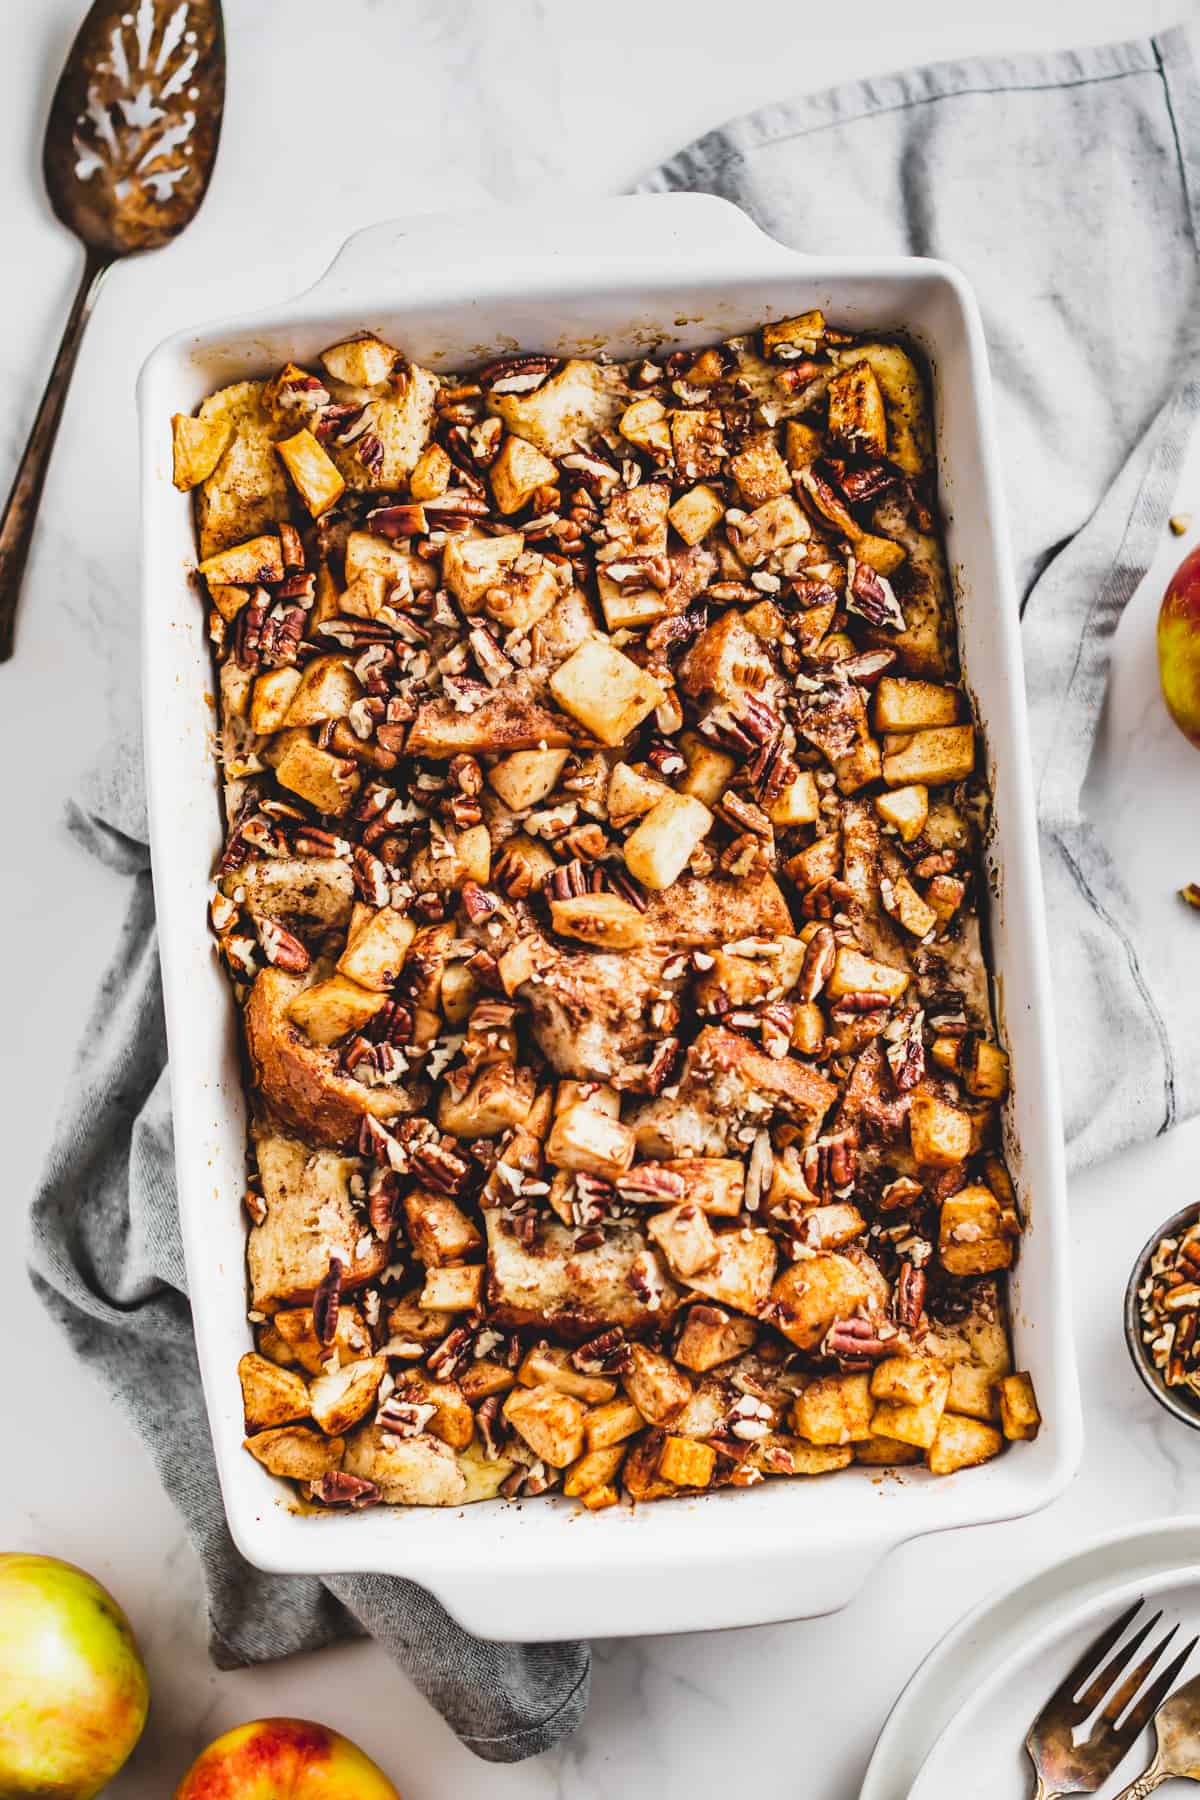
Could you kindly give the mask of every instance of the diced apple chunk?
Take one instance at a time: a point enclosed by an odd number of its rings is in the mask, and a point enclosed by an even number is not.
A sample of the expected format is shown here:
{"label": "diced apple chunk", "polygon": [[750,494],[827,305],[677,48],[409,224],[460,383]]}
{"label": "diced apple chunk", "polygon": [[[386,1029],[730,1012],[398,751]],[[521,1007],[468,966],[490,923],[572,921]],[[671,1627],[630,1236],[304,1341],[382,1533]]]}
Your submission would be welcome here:
{"label": "diced apple chunk", "polygon": [[580,645],[554,672],[550,679],[550,690],[557,704],[603,744],[616,748],[665,698],[662,685],[602,637],[593,636]]}
{"label": "diced apple chunk", "polygon": [[937,913],[926,902],[906,876],[898,875],[884,888],[881,883],[881,893],[886,911],[909,933],[922,940],[935,930],[939,922]]}
{"label": "diced apple chunk", "polygon": [[954,724],[958,717],[959,697],[956,689],[922,680],[884,675],[876,684],[874,700],[874,726],[879,732],[909,732]]}
{"label": "diced apple chunk", "polygon": [[329,1438],[309,1427],[301,1425],[289,1425],[263,1431],[245,1440],[245,1447],[273,1475],[293,1480],[315,1480],[340,1464],[345,1447],[344,1438]]}
{"label": "diced apple chunk", "polygon": [[791,491],[791,477],[789,469],[770,433],[756,438],[729,459],[729,472],[737,483],[742,500],[747,506],[756,507]]}
{"label": "diced apple chunk", "polygon": [[173,483],[180,491],[188,491],[207,479],[217,467],[232,435],[232,424],[228,419],[204,420],[177,413],[172,419],[173,453]]}
{"label": "diced apple chunk", "polygon": [[633,402],[621,416],[618,427],[622,435],[637,447],[645,450],[659,459],[666,459],[672,452],[672,440],[666,410],[661,401],[650,395]]}
{"label": "diced apple chunk", "polygon": [[535,446],[518,436],[507,435],[490,470],[490,479],[497,510],[504,515],[512,514],[520,509],[539,487],[557,484],[558,472],[556,465]]}
{"label": "diced apple chunk", "polygon": [[699,483],[679,497],[670,507],[667,515],[671,525],[686,545],[693,546],[701,542],[723,517],[725,508],[724,502],[710,485]]}
{"label": "diced apple chunk", "polygon": [[1007,1092],[1009,1083],[1009,1060],[1005,1052],[996,1044],[976,1036],[970,1036],[965,1046],[961,1066],[964,1085],[969,1093],[978,1098],[1001,1100]]}
{"label": "diced apple chunk", "polygon": [[835,1000],[851,993],[866,992],[885,994],[890,999],[898,998],[907,988],[911,979],[906,971],[867,957],[858,951],[845,946],[838,950],[833,970],[827,985],[827,993]]}
{"label": "diced apple chunk", "polygon": [[483,1265],[441,1265],[427,1270],[419,1301],[420,1309],[427,1311],[457,1312],[473,1310],[481,1304],[485,1271]]}
{"label": "diced apple chunk", "polygon": [[590,1406],[605,1404],[614,1400],[617,1394],[617,1382],[612,1379],[581,1373],[571,1365],[566,1348],[538,1344],[526,1354],[518,1371],[518,1380],[527,1387],[546,1385],[568,1394]]}
{"label": "diced apple chunk", "polygon": [[675,1361],[695,1373],[703,1374],[732,1360],[752,1347],[757,1337],[757,1326],[753,1319],[732,1314],[719,1307],[700,1302],[690,1308],[675,1350]]}
{"label": "diced apple chunk", "polygon": [[384,993],[395,984],[416,931],[414,922],[391,907],[384,907],[375,912],[352,936],[336,967],[339,972],[364,987]]}
{"label": "diced apple chunk", "polygon": [[443,1086],[438,1100],[438,1125],[444,1131],[464,1139],[491,1138],[525,1123],[536,1096],[536,1081],[532,1069],[515,1065],[511,1058],[485,1064],[476,1075],[465,1093],[457,1097],[448,1085]]}
{"label": "diced apple chunk", "polygon": [[375,1402],[382,1378],[387,1370],[386,1358],[371,1357],[324,1372],[313,1381],[311,1389],[312,1416],[322,1430],[331,1435],[345,1432],[365,1416]]}
{"label": "diced apple chunk", "polygon": [[644,1428],[647,1421],[630,1400],[620,1397],[587,1412],[585,1420],[585,1436],[589,1450],[603,1449],[624,1441]]}
{"label": "diced apple chunk", "polygon": [[648,1226],[648,1234],[661,1249],[673,1274],[681,1279],[686,1280],[712,1266],[717,1259],[718,1245],[704,1212],[694,1203],[687,1202],[655,1214]]}
{"label": "diced apple chunk", "polygon": [[398,360],[398,352],[373,336],[363,335],[330,347],[322,353],[321,361],[334,380],[358,388],[380,387],[388,381]]}
{"label": "diced apple chunk", "polygon": [[812,1381],[797,1398],[793,1410],[793,1421],[797,1434],[809,1442],[820,1445],[841,1445],[864,1439],[870,1435],[872,1418],[875,1410],[870,1388],[870,1378],[865,1374],[851,1373],[819,1377]]}
{"label": "diced apple chunk", "polygon": [[693,1392],[690,1380],[667,1356],[642,1344],[634,1344],[630,1351],[630,1365],[623,1378],[627,1394],[643,1418],[656,1425],[667,1425],[677,1418],[687,1404]]}
{"label": "diced apple chunk", "polygon": [[974,727],[969,725],[932,728],[900,737],[894,746],[884,750],[882,768],[883,778],[888,787],[901,787],[916,783],[932,786],[965,779],[973,772],[975,761]]}
{"label": "diced apple chunk", "polygon": [[666,890],[682,874],[690,859],[712,826],[713,816],[705,804],[691,795],[668,794],[655,805],[625,842],[624,857],[631,874],[646,887],[656,891]]}
{"label": "diced apple chunk", "polygon": [[305,666],[287,714],[286,723],[288,727],[303,727],[345,717],[361,694],[362,690],[347,659],[338,655],[317,656]]}
{"label": "diced apple chunk", "polygon": [[872,1294],[862,1269],[847,1257],[835,1252],[822,1252],[787,1269],[781,1274],[771,1290],[771,1318],[783,1335],[800,1349],[816,1349],[831,1325],[838,1320],[850,1317],[866,1305]]}
{"label": "diced apple chunk", "polygon": [[345,490],[345,481],[332,460],[318,441],[306,427],[292,436],[277,443],[276,449],[310,514],[317,518],[337,501]]}
{"label": "diced apple chunk", "polygon": [[302,679],[300,671],[294,667],[284,666],[264,672],[255,679],[250,706],[250,728],[257,736],[269,735],[282,727]]}
{"label": "diced apple chunk", "polygon": [[581,1456],[584,1448],[584,1409],[578,1400],[554,1388],[545,1385],[532,1388],[517,1388],[511,1391],[503,1403],[503,1413],[508,1422],[539,1459],[555,1468],[565,1468]]}
{"label": "diced apple chunk", "polygon": [[875,806],[881,820],[895,828],[902,842],[911,843],[925,828],[929,810],[928,789],[919,783],[880,793],[875,799]]}
{"label": "diced apple chunk", "polygon": [[792,495],[782,495],[764,503],[733,528],[734,546],[743,563],[750,569],[766,560],[771,553],[795,543],[806,541],[811,536],[811,528],[805,515]]}
{"label": "diced apple chunk", "polygon": [[556,1117],[546,1144],[546,1158],[553,1166],[587,1173],[611,1181],[630,1167],[636,1148],[634,1133],[628,1126],[585,1104],[577,1104],[566,1108]]}
{"label": "diced apple chunk", "polygon": [[242,1393],[245,1427],[248,1432],[276,1427],[308,1417],[310,1410],[308,1386],[301,1376],[254,1352],[247,1352],[238,1362],[238,1372]]}
{"label": "diced apple chunk", "polygon": [[555,932],[584,942],[598,949],[614,950],[631,948],[645,942],[646,930],[643,914],[629,902],[616,895],[604,892],[551,900],[551,922]]}
{"label": "diced apple chunk", "polygon": [[260,583],[271,584],[281,582],[284,576],[281,545],[278,536],[262,535],[230,547],[203,560],[199,565],[199,572],[209,583],[253,586]]}
{"label": "diced apple chunk", "polygon": [[820,800],[815,777],[811,771],[801,771],[785,786],[780,794],[766,803],[765,810],[773,825],[783,829],[814,822],[819,816]]}
{"label": "diced apple chunk", "polygon": [[985,1423],[946,1412],[941,1416],[935,1437],[927,1452],[926,1461],[931,1472],[937,1475],[947,1475],[959,1469],[978,1465],[998,1455],[1003,1448],[1004,1440],[1000,1432]]}
{"label": "diced apple chunk", "polygon": [[384,1002],[384,997],[339,974],[302,990],[287,1008],[288,1016],[314,1043],[324,1046],[336,1042],[350,1033],[361,1029],[374,1015]]}
{"label": "diced apple chunk", "polygon": [[910,1141],[914,1160],[921,1166],[949,1167],[964,1160],[971,1150],[971,1120],[968,1114],[933,1095],[918,1093],[913,1095],[909,1112]]}
{"label": "diced apple chunk", "polygon": [[1031,1378],[1027,1373],[1019,1372],[1002,1378],[998,1385],[1001,1425],[1004,1437],[1010,1440],[1032,1440],[1039,1434],[1041,1419]]}
{"label": "diced apple chunk", "polygon": [[515,812],[525,811],[544,799],[555,787],[569,754],[566,750],[527,750],[514,752],[500,761],[489,771],[487,779],[505,805]]}
{"label": "diced apple chunk", "polygon": [[976,1185],[964,1188],[943,1202],[939,1228],[939,1258],[948,1272],[957,1275],[977,1275],[1010,1267],[1014,1255],[1013,1219],[988,1187]]}
{"label": "diced apple chunk", "polygon": [[687,770],[678,780],[679,791],[697,798],[710,808],[715,806],[728,786],[737,764],[733,757],[711,745],[696,733],[686,730],[678,739],[678,746],[687,763]]}
{"label": "diced apple chunk", "polygon": [[422,1262],[431,1266],[460,1261],[480,1247],[482,1241],[477,1227],[452,1198],[416,1187],[406,1195],[403,1204],[405,1221],[413,1251]]}
{"label": "diced apple chunk", "polygon": [[348,811],[361,786],[361,773],[354,763],[320,748],[305,737],[300,736],[291,740],[275,765],[276,777],[281,785],[300,796],[321,813],[337,816]]}
{"label": "diced apple chunk", "polygon": [[618,762],[612,771],[607,794],[607,807],[610,820],[618,830],[632,820],[643,815],[672,790],[663,782],[625,762]]}
{"label": "diced apple chunk", "polygon": [[449,488],[453,472],[453,463],[441,444],[431,443],[420,455],[411,472],[409,490],[412,501],[417,503],[440,497]]}
{"label": "diced apple chunk", "polygon": [[658,1473],[674,1486],[686,1488],[702,1488],[708,1485],[715,1469],[716,1453],[712,1446],[704,1442],[685,1437],[668,1435],[663,1443],[658,1460]]}
{"label": "diced apple chunk", "polygon": [[443,557],[442,576],[445,585],[468,613],[480,611],[488,590],[500,582],[506,571],[523,551],[524,539],[521,533],[508,533],[492,537],[451,536],[447,541]]}

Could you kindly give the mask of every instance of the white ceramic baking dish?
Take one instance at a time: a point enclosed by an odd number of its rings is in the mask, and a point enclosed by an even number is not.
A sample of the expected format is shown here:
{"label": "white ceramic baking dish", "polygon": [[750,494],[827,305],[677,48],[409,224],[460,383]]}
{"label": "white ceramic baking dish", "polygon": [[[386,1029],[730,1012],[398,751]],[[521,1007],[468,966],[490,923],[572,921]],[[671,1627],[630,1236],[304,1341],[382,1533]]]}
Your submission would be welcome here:
{"label": "white ceramic baking dish", "polygon": [[[784,250],[730,205],[704,196],[666,196],[591,202],[576,213],[498,212],[453,222],[387,223],[354,236],[315,289],[268,313],[173,336],[152,355],[141,377],[145,733],[153,859],[171,1062],[180,1209],[199,1356],[225,1504],[236,1544],[254,1565],[286,1573],[375,1571],[419,1579],[470,1629],[498,1640],[642,1634],[743,1625],[819,1614],[844,1604],[886,1550],[919,1534],[1031,1513],[1057,1495],[1075,1470],[1081,1439],[1068,1298],[1064,1173],[1016,603],[1006,547],[984,341],[974,298],[953,268],[927,260],[830,260]],[[904,331],[926,352],[933,372],[941,497],[959,607],[963,658],[984,733],[995,800],[990,917],[999,1007],[1015,1070],[1008,1121],[1027,1232],[1013,1290],[1017,1363],[1033,1372],[1046,1422],[1040,1438],[984,1467],[935,1481],[919,1472],[882,1480],[870,1469],[589,1516],[563,1500],[300,1517],[287,1491],[244,1452],[237,1359],[251,1344],[244,1279],[244,1126],[234,1006],[206,931],[206,899],[222,831],[213,763],[213,685],[202,604],[190,575],[195,559],[190,501],[171,487],[170,419],[222,383],[268,372],[289,356],[303,362],[352,330],[370,328],[434,369],[451,369],[515,348],[627,356],[654,346],[689,346],[819,305],[842,326]]]}

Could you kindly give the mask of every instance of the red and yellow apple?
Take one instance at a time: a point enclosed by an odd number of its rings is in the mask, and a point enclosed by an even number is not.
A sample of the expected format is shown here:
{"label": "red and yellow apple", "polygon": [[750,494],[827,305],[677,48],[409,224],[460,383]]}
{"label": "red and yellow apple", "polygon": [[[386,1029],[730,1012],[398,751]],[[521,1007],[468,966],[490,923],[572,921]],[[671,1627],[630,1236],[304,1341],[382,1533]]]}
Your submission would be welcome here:
{"label": "red and yellow apple", "polygon": [[126,1760],[142,1732],[148,1708],[148,1679],[129,1623],[115,1599],[87,1573],[58,1559],[31,1554],[0,1554],[0,1794],[6,1797],[41,1796],[49,1800],[89,1800],[108,1784]]}
{"label": "red and yellow apple", "polygon": [[354,1744],[323,1724],[290,1718],[267,1718],[238,1726],[214,1741],[198,1758],[176,1791],[175,1800],[401,1800],[397,1791],[380,1769]]}
{"label": "red and yellow apple", "polygon": [[1200,546],[1184,559],[1169,583],[1159,612],[1157,642],[1161,688],[1169,711],[1175,723],[1194,745],[1200,748]]}

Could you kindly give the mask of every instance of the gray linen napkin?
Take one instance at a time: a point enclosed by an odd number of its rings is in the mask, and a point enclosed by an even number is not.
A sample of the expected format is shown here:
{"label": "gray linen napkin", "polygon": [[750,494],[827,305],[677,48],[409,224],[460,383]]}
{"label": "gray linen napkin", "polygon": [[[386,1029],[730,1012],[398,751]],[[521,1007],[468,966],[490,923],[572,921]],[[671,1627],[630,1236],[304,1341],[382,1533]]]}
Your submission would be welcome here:
{"label": "gray linen napkin", "polygon": [[1200,89],[1185,29],[1155,38],[1061,54],[940,64],[770,106],[705,135],[645,181],[643,191],[704,190],[732,199],[782,242],[817,253],[930,255],[954,262],[971,280],[981,305],[995,384],[1010,519],[1020,588],[1069,1158],[1076,1168],[1161,1131],[1200,1106],[1200,1021],[1172,988],[1170,952],[1194,956],[1183,915],[1177,945],[1156,943],[1138,925],[1136,907],[1084,811],[1083,788],[1101,717],[1111,642],[1122,612],[1160,542],[1179,464],[1200,400],[1197,384]]}
{"label": "gray linen napkin", "polygon": [[[1183,34],[1061,56],[937,66],[778,105],[706,136],[646,182],[649,189],[702,188],[728,195],[779,237],[806,249],[943,255],[964,267],[981,296],[997,384],[1025,615],[1053,950],[1058,986],[1071,1154],[1080,1163],[1163,1128],[1198,1102],[1197,1021],[1174,1020],[1137,959],[1130,902],[1082,813],[1081,790],[1095,733],[1112,631],[1155,543],[1185,436],[1200,405],[1200,380],[1190,380],[1197,281],[1195,224],[1197,85]],[[48,1307],[144,1436],[202,1558],[208,1587],[214,1657],[223,1667],[270,1659],[366,1631],[378,1637],[476,1753],[513,1761],[546,1748],[577,1723],[588,1701],[589,1653],[578,1644],[517,1648],[472,1640],[415,1584],[385,1578],[287,1579],[259,1574],[238,1557],[225,1527],[197,1374],[176,1215],[169,1098],[139,750],[127,747],[72,815],[72,827],[96,853],[131,876],[130,916],[93,1013],[33,1212],[32,1277]]]}

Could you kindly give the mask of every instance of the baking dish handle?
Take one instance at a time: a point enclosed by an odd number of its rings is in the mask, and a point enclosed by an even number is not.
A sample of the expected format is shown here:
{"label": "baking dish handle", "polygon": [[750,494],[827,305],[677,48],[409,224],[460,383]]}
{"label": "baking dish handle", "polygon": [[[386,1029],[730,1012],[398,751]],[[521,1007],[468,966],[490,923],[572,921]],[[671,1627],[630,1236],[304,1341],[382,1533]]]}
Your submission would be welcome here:
{"label": "baking dish handle", "polygon": [[576,280],[582,268],[597,288],[627,280],[630,273],[645,270],[648,257],[675,276],[714,268],[714,258],[752,258],[755,271],[791,267],[808,259],[771,238],[734,204],[708,194],[621,195],[558,205],[551,218],[544,203],[449,216],[421,215],[398,218],[359,230],[346,241],[308,296],[354,304],[366,288],[403,297],[407,272],[419,267],[423,291],[428,289],[430,269],[460,287],[464,271],[477,278],[486,267],[487,292],[494,297],[506,284],[526,293],[534,280]]}

